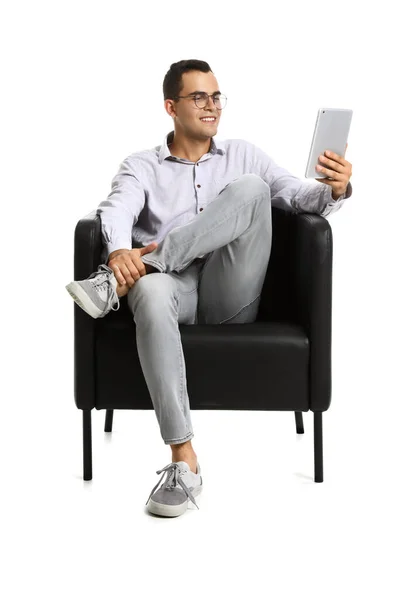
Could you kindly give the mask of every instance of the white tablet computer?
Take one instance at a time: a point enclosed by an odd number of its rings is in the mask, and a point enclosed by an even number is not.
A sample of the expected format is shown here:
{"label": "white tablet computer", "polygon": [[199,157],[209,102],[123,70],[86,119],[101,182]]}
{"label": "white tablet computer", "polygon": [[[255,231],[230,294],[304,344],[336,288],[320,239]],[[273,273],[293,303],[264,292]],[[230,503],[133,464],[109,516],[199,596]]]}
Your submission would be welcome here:
{"label": "white tablet computer", "polygon": [[318,157],[328,150],[332,151],[343,157],[345,152],[353,111],[349,109],[319,108],[310,151],[305,174],[305,178],[322,178],[326,176],[315,169],[318,164],[325,166],[320,162]]}

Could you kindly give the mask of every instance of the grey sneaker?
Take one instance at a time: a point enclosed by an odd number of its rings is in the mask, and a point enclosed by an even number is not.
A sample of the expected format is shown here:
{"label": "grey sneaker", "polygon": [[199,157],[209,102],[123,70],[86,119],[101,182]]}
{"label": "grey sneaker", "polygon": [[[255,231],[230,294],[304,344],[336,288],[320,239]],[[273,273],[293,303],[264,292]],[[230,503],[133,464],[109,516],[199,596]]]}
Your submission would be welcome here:
{"label": "grey sneaker", "polygon": [[[187,510],[189,498],[199,509],[194,498],[202,492],[202,480],[200,466],[197,462],[197,474],[193,473],[185,460],[171,463],[162,469],[157,471],[157,474],[163,473],[162,477],[152,491],[146,503],[149,512],[162,516],[172,517],[181,515]],[[163,485],[155,492],[166,472],[167,478]]]}
{"label": "grey sneaker", "polygon": [[103,264],[98,266],[98,271],[91,274],[87,279],[79,281],[73,281],[65,287],[76,303],[93,318],[99,318],[103,317],[111,310],[117,311],[120,306],[119,299],[116,292],[117,282],[112,270],[106,265]]}

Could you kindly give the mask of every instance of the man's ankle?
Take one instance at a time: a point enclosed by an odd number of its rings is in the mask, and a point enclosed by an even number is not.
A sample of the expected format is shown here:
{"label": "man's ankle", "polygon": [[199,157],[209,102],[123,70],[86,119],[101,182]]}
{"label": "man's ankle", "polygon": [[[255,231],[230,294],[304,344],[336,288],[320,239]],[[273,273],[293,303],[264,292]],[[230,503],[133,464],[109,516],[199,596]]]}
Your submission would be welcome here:
{"label": "man's ankle", "polygon": [[187,457],[177,456],[172,455],[172,462],[176,462],[183,461],[187,463],[192,471],[192,472],[196,474],[197,468],[197,456],[193,457]]}

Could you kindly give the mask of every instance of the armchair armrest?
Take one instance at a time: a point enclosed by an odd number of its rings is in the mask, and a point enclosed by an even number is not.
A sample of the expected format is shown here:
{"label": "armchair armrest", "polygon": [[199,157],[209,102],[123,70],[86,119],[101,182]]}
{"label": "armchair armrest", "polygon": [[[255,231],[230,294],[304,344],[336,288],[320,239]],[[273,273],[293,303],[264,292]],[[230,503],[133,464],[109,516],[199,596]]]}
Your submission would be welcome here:
{"label": "armchair armrest", "polygon": [[293,291],[296,305],[296,313],[299,321],[305,330],[310,342],[310,369],[309,373],[311,410],[316,411],[324,411],[329,408],[331,400],[331,339],[332,317],[332,258],[333,254],[331,226],[325,218],[319,215],[308,213],[296,213],[292,216],[294,225],[293,230],[293,249],[291,267]]}
{"label": "armchair armrest", "polygon": [[288,212],[272,206],[273,233],[271,254],[262,292],[262,297],[257,320],[295,323],[303,328],[309,340],[309,394],[310,408],[314,411],[324,411],[328,409],[331,399],[331,330],[332,308],[332,233],[330,225],[326,218],[314,213],[304,213]]}
{"label": "armchair armrest", "polygon": [[[81,409],[91,409],[95,407],[95,364],[94,353],[97,322],[78,306],[74,302],[74,392],[76,406]],[[96,271],[100,261],[102,249],[101,230],[101,221],[95,210],[78,221],[74,235],[74,280],[85,280],[92,272]]]}
{"label": "armchair armrest", "polygon": [[92,272],[96,271],[100,262],[102,250],[101,227],[101,223],[99,215],[94,210],[78,221],[75,229],[74,278],[76,280],[81,280],[87,278]]}

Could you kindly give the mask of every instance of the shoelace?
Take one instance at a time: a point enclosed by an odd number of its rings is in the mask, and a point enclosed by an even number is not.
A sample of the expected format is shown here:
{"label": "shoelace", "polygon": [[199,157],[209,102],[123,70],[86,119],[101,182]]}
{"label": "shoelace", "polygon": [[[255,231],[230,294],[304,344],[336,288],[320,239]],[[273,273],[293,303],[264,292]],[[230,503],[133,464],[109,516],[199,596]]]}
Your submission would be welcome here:
{"label": "shoelace", "polygon": [[[87,279],[92,279],[94,276],[94,281],[91,282],[93,287],[97,289],[97,288],[106,289],[107,285],[107,302],[111,305],[111,309],[115,311],[119,310],[120,306],[119,298],[115,289],[111,282],[111,277],[112,271],[107,265],[101,264],[103,265],[99,265],[98,270],[90,275]],[[114,308],[113,304],[118,305]]]}
{"label": "shoelace", "polygon": [[197,508],[199,508],[196,503],[194,498],[190,491],[182,480],[182,476],[183,472],[177,463],[171,463],[162,469],[155,472],[158,474],[162,473],[161,478],[151,492],[148,499],[146,505],[156,489],[157,489],[165,474],[165,472],[168,473],[168,478],[164,488],[171,489],[176,488],[177,482],[182,487],[188,497],[190,498]]}

